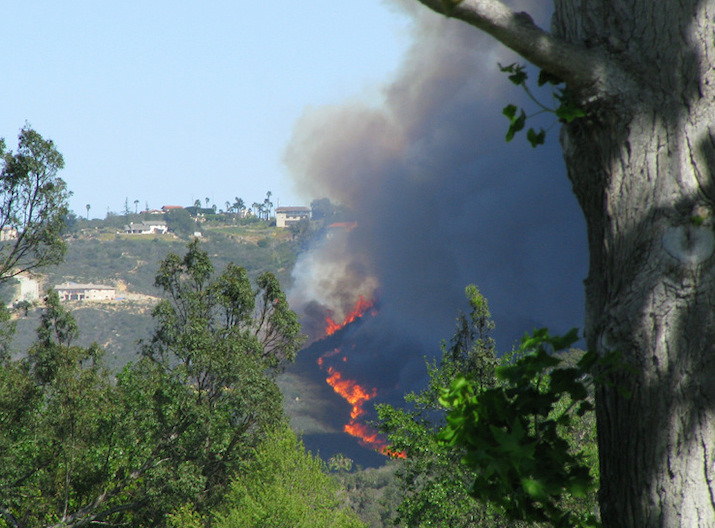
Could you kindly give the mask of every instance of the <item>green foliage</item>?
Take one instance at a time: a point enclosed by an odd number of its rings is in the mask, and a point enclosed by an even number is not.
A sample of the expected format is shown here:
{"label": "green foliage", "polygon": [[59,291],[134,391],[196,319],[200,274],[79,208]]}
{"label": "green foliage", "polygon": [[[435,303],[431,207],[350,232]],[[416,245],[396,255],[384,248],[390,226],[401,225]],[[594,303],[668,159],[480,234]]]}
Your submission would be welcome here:
{"label": "green foliage", "polygon": [[[133,407],[130,415],[140,420],[132,427],[144,429],[148,423],[150,435],[167,443],[168,454],[174,462],[153,473],[157,489],[168,490],[156,498],[154,510],[165,511],[191,501],[199,513],[204,512],[218,503],[226,486],[267,429],[282,419],[282,399],[273,377],[287,361],[292,361],[301,341],[297,319],[290,309],[275,277],[267,272],[258,277],[258,290],[253,290],[245,269],[230,264],[219,277],[213,277],[213,266],[207,254],[193,241],[183,258],[171,253],[161,264],[155,281],[168,298],[157,305],[153,312],[157,325],[153,338],[142,350],[143,358],[134,368],[126,369],[120,377],[120,385],[133,396],[127,401]],[[174,470],[175,466],[183,469],[178,475]]]}
{"label": "green foliage", "polygon": [[578,339],[575,329],[563,337],[552,336],[544,329],[524,338],[519,350],[510,357],[496,360],[494,343],[489,334],[493,327],[487,303],[474,285],[466,289],[471,308],[470,316],[459,315],[456,333],[449,343],[443,343],[440,363],[428,363],[429,383],[425,391],[405,397],[414,406],[409,410],[380,405],[377,411],[394,450],[404,452],[406,457],[397,472],[403,496],[395,523],[406,526],[513,527],[539,524],[560,527],[597,527],[595,490],[598,478],[591,383],[602,379],[600,374],[595,378],[589,373],[596,367],[602,371],[621,367],[617,358],[600,359],[590,352],[574,360],[575,352],[564,352]]}
{"label": "green foliage", "polygon": [[[508,79],[514,84],[522,87],[530,99],[541,109],[537,114],[545,112],[554,114],[560,122],[569,123],[576,119],[585,117],[585,112],[574,100],[567,88],[557,88],[552,95],[556,104],[552,107],[546,106],[536,99],[527,84],[528,76],[525,66],[514,63],[507,66],[498,65],[501,71],[508,74]],[[509,121],[509,125],[506,136],[506,141],[509,142],[514,138],[515,134],[523,130],[527,119],[535,116],[527,116],[524,110],[510,103],[505,107],[502,112]],[[542,128],[538,132],[533,128],[529,128],[526,135],[529,142],[533,148],[545,143],[546,131]],[[547,84],[558,85],[562,83],[561,79],[547,72],[542,70],[539,75],[537,83],[539,87]]]}
{"label": "green foliage", "polygon": [[[10,311],[4,303],[0,303],[0,365],[6,363],[10,358],[11,346],[13,338],[16,332],[17,322],[11,319],[11,315]],[[22,304],[17,308],[27,310],[24,304]]]}
{"label": "green foliage", "polygon": [[183,258],[170,253],[161,264],[154,283],[165,293],[167,299],[159,303],[152,312],[159,325],[150,345],[145,351],[147,356],[164,363],[174,358],[190,369],[195,365],[200,369],[205,366],[197,361],[196,354],[205,351],[212,366],[231,362],[237,353],[249,354],[261,360],[263,367],[278,371],[288,361],[293,361],[302,341],[297,315],[289,309],[286,298],[275,276],[269,272],[261,273],[257,279],[258,289],[253,291],[246,269],[230,263],[221,275],[212,281],[214,268],[206,252],[201,249],[198,240],[187,245],[188,251]]}
{"label": "green foliage", "polygon": [[586,353],[575,366],[559,367],[561,361],[553,353],[569,348],[578,338],[575,329],[562,337],[550,335],[544,328],[524,338],[514,363],[501,365],[496,371],[500,384],[493,387],[484,387],[463,376],[458,376],[449,387],[442,390],[440,401],[449,411],[446,424],[439,436],[441,443],[464,449],[463,464],[474,472],[471,494],[480,500],[495,505],[513,519],[531,522],[547,523],[556,527],[593,527],[599,525],[591,507],[584,509],[574,508],[573,499],[588,499],[597,485],[591,470],[595,463],[575,443],[571,434],[575,421],[593,409],[588,387],[593,380],[590,373],[598,360],[594,354]]}
{"label": "green foliage", "polygon": [[255,455],[245,468],[240,478],[233,481],[220,512],[215,516],[215,528],[358,528],[365,526],[353,513],[340,507],[339,487],[324,471],[324,464],[317,458],[306,452],[303,445],[286,425],[271,430],[256,450]]}
{"label": "green foliage", "polygon": [[50,290],[47,296],[47,307],[38,330],[38,339],[25,360],[8,362],[0,368],[0,467],[0,516],[11,526],[43,526],[64,519],[69,526],[81,510],[94,501],[111,510],[118,495],[109,491],[107,477],[116,467],[115,453],[121,437],[116,390],[102,364],[102,351],[97,347],[81,348],[72,344],[77,332],[71,316],[60,306],[56,293]]}
{"label": "green foliage", "polygon": [[60,262],[65,251],[65,244],[61,236],[68,213],[67,201],[71,193],[67,192],[65,182],[56,175],[64,166],[64,159],[51,140],[47,140],[28,126],[20,130],[17,153],[6,151],[4,141],[0,141],[0,229],[10,233],[15,232],[15,237],[0,243],[0,280],[4,280],[21,272]]}
{"label": "green foliage", "polygon": [[347,209],[343,206],[332,203],[329,198],[320,198],[312,201],[310,205],[311,209],[311,219],[314,221],[323,221],[326,225],[335,222],[346,221]]}
{"label": "green foliage", "polygon": [[430,379],[427,388],[421,392],[407,395],[405,400],[413,406],[412,410],[395,408],[389,405],[378,405],[378,413],[382,431],[387,433],[392,449],[405,454],[406,458],[397,472],[403,499],[397,510],[396,523],[412,527],[435,526],[472,527],[485,525],[493,516],[486,509],[477,507],[469,493],[470,485],[474,478],[471,469],[459,463],[464,454],[463,450],[438,442],[437,434],[446,412],[439,402],[440,391],[461,373],[478,386],[489,387],[496,383],[494,371],[497,364],[493,341],[489,334],[493,327],[487,302],[475,286],[471,285],[465,290],[471,309],[469,315],[460,314],[457,319],[457,330],[449,343],[443,342],[440,362],[427,362],[427,368]]}
{"label": "green foliage", "polygon": [[331,475],[345,490],[342,500],[343,504],[357,514],[361,520],[372,528],[386,528],[394,526],[394,517],[397,508],[402,501],[402,497],[395,474],[400,462],[393,460],[378,468],[368,468],[350,472],[339,470]]}
{"label": "green foliage", "polygon": [[200,521],[220,502],[224,492],[268,430],[283,420],[281,397],[273,378],[283,364],[294,356],[300,340],[295,314],[290,311],[276,279],[270,274],[260,275],[255,292],[244,269],[230,265],[222,275],[213,278],[213,264],[195,241],[183,259],[171,254],[162,262],[156,281],[169,297],[154,310],[156,328],[153,339],[143,347],[141,360],[124,368],[115,381],[102,364],[103,351],[96,345],[85,348],[75,345],[79,332],[75,320],[60,304],[55,292],[50,289],[35,340],[25,359],[0,361],[0,500],[0,516],[8,526],[28,528],[50,525],[69,527],[96,524],[136,526],[163,526],[178,519]]}
{"label": "green foliage", "polygon": [[167,223],[168,229],[181,237],[188,237],[198,230],[198,225],[187,209],[170,209],[163,217]]}

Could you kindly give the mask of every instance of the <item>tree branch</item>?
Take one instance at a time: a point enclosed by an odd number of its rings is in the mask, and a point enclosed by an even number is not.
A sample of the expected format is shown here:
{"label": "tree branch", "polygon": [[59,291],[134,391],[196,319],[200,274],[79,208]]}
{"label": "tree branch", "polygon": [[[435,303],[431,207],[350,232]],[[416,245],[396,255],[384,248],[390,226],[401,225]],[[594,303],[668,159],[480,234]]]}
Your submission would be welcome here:
{"label": "tree branch", "polygon": [[2,518],[5,523],[12,528],[22,528],[22,526],[15,516],[7,509],[0,505],[0,518]]}
{"label": "tree branch", "polygon": [[529,62],[564,80],[570,87],[590,97],[598,95],[614,95],[624,90],[624,80],[627,86],[631,84],[625,71],[614,61],[600,52],[560,40],[538,27],[527,13],[516,13],[498,0],[418,0],[423,4],[434,11],[451,18],[459,19],[484,31],[523,57]]}

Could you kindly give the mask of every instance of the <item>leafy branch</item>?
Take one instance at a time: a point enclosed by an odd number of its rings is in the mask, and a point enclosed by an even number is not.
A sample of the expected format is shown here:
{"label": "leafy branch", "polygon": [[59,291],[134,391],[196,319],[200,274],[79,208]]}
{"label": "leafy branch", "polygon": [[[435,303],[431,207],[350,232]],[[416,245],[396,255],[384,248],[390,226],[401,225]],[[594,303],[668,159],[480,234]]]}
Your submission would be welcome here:
{"label": "leafy branch", "polygon": [[[538,106],[540,110],[528,117],[524,110],[512,104],[507,105],[502,112],[509,121],[509,127],[506,136],[506,141],[510,142],[514,137],[516,133],[524,129],[526,120],[543,113],[553,113],[561,123],[568,123],[585,116],[584,110],[578,106],[567,88],[556,88],[553,96],[558,105],[551,107],[544,104],[536,98],[527,83],[528,75],[524,65],[513,63],[507,66],[498,65],[501,71],[509,74],[508,79],[517,86],[521,86],[529,98]],[[533,128],[529,128],[527,132],[527,139],[533,148],[545,142],[546,132],[542,127],[538,132]],[[539,87],[549,84],[556,86],[564,82],[560,79],[542,69],[537,81]]]}
{"label": "leafy branch", "polygon": [[594,528],[600,526],[593,512],[576,512],[569,502],[586,498],[597,488],[597,479],[591,472],[592,461],[580,445],[568,434],[586,413],[594,411],[591,397],[594,383],[604,383],[608,373],[624,367],[617,353],[602,358],[593,352],[586,352],[575,365],[570,367],[561,366],[562,360],[553,353],[569,349],[579,338],[575,329],[563,336],[551,336],[545,328],[524,337],[513,363],[500,365],[495,372],[500,384],[495,387],[482,387],[463,376],[457,377],[449,387],[441,390],[440,402],[448,411],[446,424],[439,434],[440,441],[447,445],[460,447],[466,451],[462,461],[476,476],[470,492],[474,497],[496,506],[513,519],[534,522],[546,522],[555,527],[569,527]]}

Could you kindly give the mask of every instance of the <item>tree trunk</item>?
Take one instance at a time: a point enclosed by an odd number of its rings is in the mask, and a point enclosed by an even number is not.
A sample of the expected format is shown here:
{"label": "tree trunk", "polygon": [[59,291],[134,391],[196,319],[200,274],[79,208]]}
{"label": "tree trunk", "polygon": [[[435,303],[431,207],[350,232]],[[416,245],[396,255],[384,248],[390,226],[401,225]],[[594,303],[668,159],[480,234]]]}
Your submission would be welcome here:
{"label": "tree trunk", "polygon": [[601,512],[605,527],[715,527],[715,275],[713,209],[715,197],[712,174],[715,169],[715,86],[713,44],[715,8],[714,1],[621,0],[599,1],[557,0],[553,33],[565,40],[601,50],[630,71],[637,90],[627,86],[613,97],[596,97],[587,105],[588,117],[564,127],[561,138],[569,175],[587,221],[591,269],[586,283],[587,315],[585,327],[588,347],[602,352],[618,350],[634,370],[613,375],[612,384],[599,387],[597,398],[598,435],[601,465]]}
{"label": "tree trunk", "polygon": [[713,215],[715,196],[715,0],[555,0],[552,34],[539,29],[527,15],[513,12],[498,0],[419,0],[433,10],[465,21],[488,33],[537,66],[561,77],[587,115],[564,127],[561,137],[568,173],[587,221],[591,268],[586,283],[586,334],[588,347],[603,353],[618,350],[634,370],[621,370],[596,391],[601,478],[601,513],[605,527],[715,527],[715,222]]}

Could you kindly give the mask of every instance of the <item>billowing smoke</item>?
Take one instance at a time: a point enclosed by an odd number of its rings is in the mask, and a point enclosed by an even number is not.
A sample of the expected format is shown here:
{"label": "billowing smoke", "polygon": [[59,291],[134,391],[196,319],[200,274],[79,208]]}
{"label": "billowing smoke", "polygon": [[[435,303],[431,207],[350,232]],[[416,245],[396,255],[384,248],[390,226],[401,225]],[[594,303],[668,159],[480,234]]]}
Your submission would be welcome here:
{"label": "billowing smoke", "polygon": [[377,294],[380,315],[362,321],[350,336],[357,349],[348,359],[352,375],[379,388],[384,397],[394,398],[425,383],[424,355],[433,356],[439,351],[439,340],[451,337],[458,309],[465,309],[464,287],[475,282],[489,301],[497,327],[495,335],[500,351],[508,352],[525,332],[544,325],[560,332],[582,324],[583,290],[581,282],[586,275],[587,257],[584,224],[568,182],[557,142],[558,126],[551,128],[546,146],[533,150],[522,136],[508,144],[503,141],[507,123],[500,110],[509,103],[529,105],[496,65],[519,60],[472,27],[435,15],[411,0],[391,1],[413,18],[413,43],[395,79],[384,86],[381,105],[353,102],[308,111],[298,123],[285,159],[299,189],[309,200],[325,197],[348,208],[358,225],[324,240],[299,258],[292,294],[293,306],[303,310],[304,325],[318,338],[327,312],[341,318],[360,295]]}

